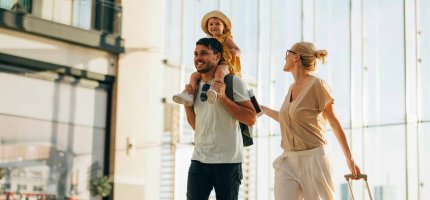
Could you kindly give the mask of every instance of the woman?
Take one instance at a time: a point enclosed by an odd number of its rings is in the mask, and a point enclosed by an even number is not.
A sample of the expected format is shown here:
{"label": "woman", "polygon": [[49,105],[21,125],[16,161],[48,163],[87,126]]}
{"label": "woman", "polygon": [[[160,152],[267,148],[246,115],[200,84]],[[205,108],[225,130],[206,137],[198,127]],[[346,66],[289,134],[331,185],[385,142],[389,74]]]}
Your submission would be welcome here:
{"label": "woman", "polygon": [[280,200],[304,199],[308,200],[323,199],[333,199],[334,188],[332,183],[330,167],[325,151],[325,146],[327,142],[325,135],[326,131],[326,122],[328,121],[343,151],[349,168],[356,179],[360,174],[360,170],[353,160],[343,129],[338,119],[335,114],[333,106],[334,100],[330,92],[328,85],[322,80],[310,74],[316,69],[316,60],[319,59],[324,63],[327,50],[316,50],[312,43],[304,42],[300,42],[295,44],[287,51],[285,59],[286,61],[283,70],[292,74],[294,78],[294,82],[290,87],[287,95],[279,112],[262,105],[264,113],[280,123],[281,131],[282,135],[281,146],[284,150],[283,154],[276,159],[273,164],[275,171],[275,199]]}

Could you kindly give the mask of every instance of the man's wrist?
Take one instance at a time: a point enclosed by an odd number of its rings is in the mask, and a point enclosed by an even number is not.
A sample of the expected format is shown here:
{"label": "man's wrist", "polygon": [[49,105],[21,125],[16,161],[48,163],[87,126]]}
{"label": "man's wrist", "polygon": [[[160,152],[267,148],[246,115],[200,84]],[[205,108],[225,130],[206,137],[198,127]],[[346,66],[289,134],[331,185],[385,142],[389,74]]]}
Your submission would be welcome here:
{"label": "man's wrist", "polygon": [[223,103],[227,103],[229,99],[226,95],[220,95],[219,93],[218,99]]}

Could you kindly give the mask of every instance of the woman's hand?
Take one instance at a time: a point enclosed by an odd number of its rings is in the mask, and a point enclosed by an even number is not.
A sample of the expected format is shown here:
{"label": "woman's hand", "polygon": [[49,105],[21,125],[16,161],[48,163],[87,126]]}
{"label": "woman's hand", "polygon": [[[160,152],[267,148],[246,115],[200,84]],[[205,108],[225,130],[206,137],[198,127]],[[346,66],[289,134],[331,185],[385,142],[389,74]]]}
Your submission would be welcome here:
{"label": "woman's hand", "polygon": [[353,175],[353,179],[355,180],[359,179],[359,177],[361,174],[360,168],[357,166],[353,159],[349,159],[347,162],[347,163],[352,175]]}
{"label": "woman's hand", "polygon": [[276,121],[279,122],[279,112],[265,106],[260,104],[260,108],[261,107],[263,113]]}

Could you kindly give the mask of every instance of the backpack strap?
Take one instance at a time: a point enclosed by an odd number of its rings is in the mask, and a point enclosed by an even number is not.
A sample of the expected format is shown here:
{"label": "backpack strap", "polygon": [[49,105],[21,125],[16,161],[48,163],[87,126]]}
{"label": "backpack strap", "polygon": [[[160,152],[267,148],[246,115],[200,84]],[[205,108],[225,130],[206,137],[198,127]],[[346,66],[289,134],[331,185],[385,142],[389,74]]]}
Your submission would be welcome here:
{"label": "backpack strap", "polygon": [[[242,135],[243,143],[243,144],[245,147],[249,146],[253,144],[252,133],[252,129],[246,125],[240,122],[239,123]],[[230,74],[229,74],[225,76],[224,81],[226,85],[225,93],[227,97],[234,101],[233,94],[233,81],[234,75]]]}
{"label": "backpack strap", "polygon": [[226,88],[225,93],[227,97],[234,101],[233,96],[233,75],[231,74],[229,74],[225,76],[224,81],[226,85]]}

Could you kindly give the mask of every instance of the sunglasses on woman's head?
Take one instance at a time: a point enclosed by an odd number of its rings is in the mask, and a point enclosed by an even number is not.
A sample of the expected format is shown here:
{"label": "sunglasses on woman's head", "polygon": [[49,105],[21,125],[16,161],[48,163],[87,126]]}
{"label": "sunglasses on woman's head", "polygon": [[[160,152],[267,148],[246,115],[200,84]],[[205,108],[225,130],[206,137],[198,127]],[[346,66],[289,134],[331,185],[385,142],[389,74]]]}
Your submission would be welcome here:
{"label": "sunglasses on woman's head", "polygon": [[291,50],[288,50],[286,51],[294,54],[298,54],[297,53]]}
{"label": "sunglasses on woman's head", "polygon": [[[297,56],[298,53],[294,51],[290,50],[287,50],[287,54],[289,51],[289,53],[296,54]],[[300,54],[300,59],[302,59],[302,55],[300,53],[299,56]]]}
{"label": "sunglasses on woman's head", "polygon": [[207,100],[208,98],[207,94],[206,93],[209,89],[210,88],[210,84],[204,84],[202,87],[202,91],[200,95],[200,100],[203,102]]}

